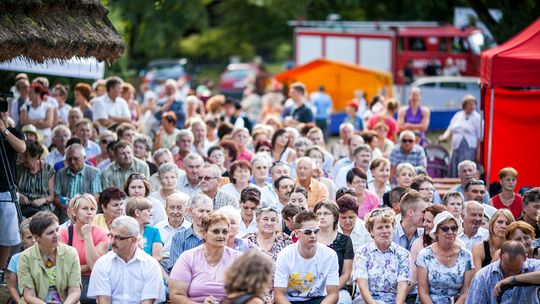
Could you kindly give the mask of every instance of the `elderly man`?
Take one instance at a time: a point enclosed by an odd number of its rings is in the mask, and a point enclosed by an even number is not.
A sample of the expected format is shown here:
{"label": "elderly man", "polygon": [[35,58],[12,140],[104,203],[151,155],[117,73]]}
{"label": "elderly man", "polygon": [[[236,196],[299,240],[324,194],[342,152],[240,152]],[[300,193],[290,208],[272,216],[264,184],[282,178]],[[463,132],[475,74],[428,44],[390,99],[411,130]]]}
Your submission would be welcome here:
{"label": "elderly man", "polygon": [[165,301],[165,287],[163,282],[161,268],[159,264],[152,256],[147,254],[138,246],[140,242],[139,229],[139,224],[133,217],[121,216],[111,222],[111,229],[109,234],[112,250],[97,260],[93,267],[88,290],[88,297],[97,299],[97,303],[157,303]]}
{"label": "elderly man", "polygon": [[409,130],[406,130],[401,132],[399,136],[399,140],[400,144],[395,146],[391,151],[389,159],[391,163],[390,173],[391,175],[390,180],[394,181],[395,174],[396,168],[398,164],[407,162],[412,164],[414,166],[427,167],[427,160],[425,152],[423,148],[415,143],[415,136],[413,132]]}
{"label": "elderly man", "polygon": [[68,113],[68,125],[70,130],[74,135],[76,132],[76,125],[84,118],[83,116],[83,112],[77,107],[73,107]]}
{"label": "elderly man", "polygon": [[91,158],[100,154],[101,153],[101,149],[99,145],[90,139],[92,135],[93,131],[93,124],[90,120],[86,119],[82,119],[76,126],[76,135],[80,140],[82,145],[85,149],[85,154],[87,159]]}
{"label": "elderly man", "polygon": [[221,176],[221,172],[218,166],[213,164],[204,164],[200,170],[199,179],[199,187],[202,192],[213,200],[213,209],[217,210],[224,206],[231,206],[237,209],[239,208],[239,203],[235,198],[228,194],[220,190],[221,186],[219,181]]}
{"label": "elderly man", "polygon": [[164,244],[162,252],[163,257],[161,264],[167,267],[170,254],[172,240],[172,236],[182,228],[190,228],[192,223],[185,218],[189,196],[184,193],[173,193],[166,198],[166,204],[165,209],[167,216],[167,218],[155,224],[154,227],[158,229],[160,233],[161,239]]}
{"label": "elderly man", "polygon": [[474,244],[482,242],[488,239],[489,233],[485,228],[480,227],[482,223],[484,212],[484,205],[475,201],[468,201],[465,203],[465,207],[463,215],[463,231],[458,237],[462,242],[468,250],[472,250]]}
{"label": "elderly man", "polygon": [[58,125],[53,129],[52,134],[52,143],[57,148],[45,156],[45,161],[53,166],[58,162],[64,160],[67,141],[71,138],[71,131],[67,126],[63,125]]}
{"label": "elderly man", "polygon": [[271,206],[275,207],[280,206],[279,198],[275,188],[273,184],[279,177],[284,176],[290,176],[291,170],[288,164],[284,162],[278,161],[273,164],[270,170],[272,181],[271,185],[265,185],[261,190],[261,203],[262,207],[267,207]]}
{"label": "elderly man", "polygon": [[181,169],[185,170],[184,159],[187,155],[191,153],[192,148],[194,140],[194,135],[190,130],[182,129],[178,134],[176,138],[176,146],[173,150],[178,151],[174,155],[174,161],[177,166]]}
{"label": "elderly man", "polygon": [[107,93],[94,100],[92,108],[93,112],[93,120],[98,122],[100,126],[100,132],[114,125],[120,124],[124,122],[131,122],[131,114],[127,102],[121,96],[123,81],[117,77],[111,77],[106,80],[106,89]]}
{"label": "elderly man", "polygon": [[370,182],[374,179],[370,170],[370,164],[372,156],[372,151],[369,145],[365,144],[359,144],[352,154],[353,163],[345,166],[340,169],[335,177],[334,177],[337,189],[345,187],[348,187],[346,179],[347,174],[351,169],[355,167],[360,169],[366,173],[367,182]]}
{"label": "elderly man", "polygon": [[[166,148],[162,148],[155,151],[153,155],[154,164],[158,167],[165,163],[169,163],[174,164],[174,159],[172,154],[170,150]],[[150,184],[153,191],[159,191],[161,188],[161,184],[157,172],[152,174],[150,178]],[[177,174],[179,177],[186,174],[184,170],[177,168]],[[181,189],[181,185],[178,180],[176,188],[179,190]]]}
{"label": "elderly man", "polygon": [[114,146],[115,161],[110,164],[103,170],[102,177],[102,184],[103,189],[110,187],[116,187],[120,189],[123,189],[126,179],[133,173],[139,173],[149,178],[149,170],[148,166],[145,162],[135,158],[133,155],[133,149],[130,143],[122,140],[117,142]]}
{"label": "elderly man", "polygon": [[188,213],[192,221],[192,226],[188,228],[183,228],[176,232],[172,237],[170,254],[169,259],[168,268],[170,271],[181,254],[182,253],[187,250],[192,249],[204,243],[203,236],[202,221],[207,215],[213,211],[213,201],[207,196],[201,193],[191,197],[188,202]]}
{"label": "elderly man", "polygon": [[[461,193],[465,196],[465,192],[464,188],[468,181],[472,179],[476,179],[480,176],[475,162],[469,160],[465,160],[458,164],[458,176],[462,182],[458,185],[457,185],[450,189],[450,191],[457,191]],[[489,202],[490,197],[487,191],[483,199],[483,203],[486,204]]]}
{"label": "elderly man", "polygon": [[361,144],[365,144],[363,138],[359,135],[353,135],[348,139],[347,143],[347,147],[348,151],[347,157],[342,158],[335,163],[332,170],[332,176],[335,180],[341,168],[352,165],[354,162],[354,152]]}
{"label": "elderly man", "polygon": [[328,190],[326,186],[312,177],[312,172],[315,167],[315,163],[311,158],[307,157],[300,157],[296,162],[296,166],[297,178],[295,184],[303,187],[307,190],[308,194],[308,207],[311,211],[316,203],[320,201],[328,198]]}
{"label": "elderly man", "polygon": [[191,151],[199,154],[204,157],[207,156],[208,149],[212,146],[207,139],[207,129],[206,124],[202,119],[196,118],[190,121],[190,129],[194,137],[193,145]]}
{"label": "elderly man", "polygon": [[[523,215],[516,220],[522,220],[528,223],[534,227],[536,239],[540,238],[540,230],[536,219],[539,213],[540,209],[540,187],[536,187],[529,190],[524,194],[523,199]],[[534,247],[540,247],[540,241],[539,244],[533,244]]]}
{"label": "elderly man", "polygon": [[81,193],[88,193],[96,195],[102,191],[100,174],[99,170],[89,165],[85,164],[85,151],[83,146],[79,144],[71,144],[66,150],[66,161],[67,166],[60,170],[55,177],[55,196],[54,203],[59,211],[59,219],[60,223],[67,221],[66,207],[70,199]]}
{"label": "elderly man", "polygon": [[403,247],[408,251],[410,251],[412,245],[416,239],[423,236],[423,225],[424,211],[429,205],[425,201],[420,193],[414,190],[411,190],[403,195],[400,201],[401,213],[400,212],[401,217],[400,221],[396,223],[396,227],[392,237],[392,241]]}
{"label": "elderly man", "polygon": [[185,164],[185,170],[186,174],[179,177],[178,182],[177,188],[178,190],[191,196],[195,194],[200,193],[201,189],[199,183],[200,171],[204,163],[203,158],[198,154],[194,153],[190,153],[184,158]]}
{"label": "elderly man", "polygon": [[[527,258],[526,249],[520,242],[514,241],[506,241],[501,248],[500,256],[500,260],[494,262],[479,270],[474,277],[469,288],[466,301],[467,304],[488,304],[509,303],[538,304],[538,281],[527,280],[532,274],[527,275],[527,273],[535,272],[540,270],[540,260]],[[497,284],[501,279],[506,286],[510,283],[523,283],[528,282],[534,284],[529,286],[517,286],[506,290],[501,294],[501,284]],[[496,295],[501,296],[498,300]]]}

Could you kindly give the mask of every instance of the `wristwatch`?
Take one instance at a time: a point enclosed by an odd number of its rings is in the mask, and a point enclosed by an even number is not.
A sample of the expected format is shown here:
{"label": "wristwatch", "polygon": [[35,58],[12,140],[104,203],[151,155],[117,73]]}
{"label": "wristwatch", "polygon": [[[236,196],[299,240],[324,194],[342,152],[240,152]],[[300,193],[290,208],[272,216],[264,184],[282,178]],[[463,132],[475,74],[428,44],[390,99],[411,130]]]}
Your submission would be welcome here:
{"label": "wristwatch", "polygon": [[2,130],[2,134],[7,137],[10,133],[11,135],[11,132],[6,128],[3,132]]}
{"label": "wristwatch", "polygon": [[513,283],[516,283],[517,281],[516,276],[512,276],[511,278],[511,282]]}

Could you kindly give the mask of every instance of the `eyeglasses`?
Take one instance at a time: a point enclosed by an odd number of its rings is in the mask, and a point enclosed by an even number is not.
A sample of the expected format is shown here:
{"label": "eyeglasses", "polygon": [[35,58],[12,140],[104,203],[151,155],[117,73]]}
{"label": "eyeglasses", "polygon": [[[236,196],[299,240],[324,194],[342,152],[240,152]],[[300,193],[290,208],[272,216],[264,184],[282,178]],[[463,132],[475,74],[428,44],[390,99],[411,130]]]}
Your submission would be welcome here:
{"label": "eyeglasses", "polygon": [[316,227],[318,228],[310,228],[298,229],[298,231],[306,235],[317,234],[319,234],[320,230],[320,228]]}
{"label": "eyeglasses", "polygon": [[211,230],[211,231],[213,235],[214,234],[219,235],[220,233],[224,235],[228,235],[229,234],[229,230],[227,229],[215,229]]}
{"label": "eyeglasses", "polygon": [[411,143],[415,141],[412,139],[402,139],[401,142],[406,143]]}
{"label": "eyeglasses", "polygon": [[215,179],[219,178],[218,177],[204,176],[199,176],[199,181],[209,181]]}
{"label": "eyeglasses", "polygon": [[210,158],[219,158],[224,157],[224,153],[212,153],[210,156]]}
{"label": "eyeglasses", "polygon": [[315,214],[319,217],[324,216],[328,216],[333,215],[332,213],[328,212],[318,212]]}
{"label": "eyeglasses", "polygon": [[419,188],[419,191],[428,191],[433,192],[436,190],[433,188],[429,187],[427,188]]}
{"label": "eyeglasses", "polygon": [[458,231],[458,226],[442,226],[438,228],[445,234],[448,233],[450,230],[455,233],[456,232]]}
{"label": "eyeglasses", "polygon": [[110,233],[106,235],[108,238],[113,240],[116,241],[122,241],[128,239],[134,238],[137,236],[126,236],[114,235]]}
{"label": "eyeglasses", "polygon": [[111,140],[107,140],[103,139],[102,141],[101,139],[101,144],[107,145],[113,141]]}

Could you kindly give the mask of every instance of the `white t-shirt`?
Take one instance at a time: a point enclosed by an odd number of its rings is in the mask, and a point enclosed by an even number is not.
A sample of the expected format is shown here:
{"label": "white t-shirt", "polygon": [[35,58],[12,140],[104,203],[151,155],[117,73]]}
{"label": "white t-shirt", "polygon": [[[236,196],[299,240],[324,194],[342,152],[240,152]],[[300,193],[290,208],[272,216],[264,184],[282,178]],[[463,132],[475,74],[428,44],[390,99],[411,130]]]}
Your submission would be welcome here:
{"label": "white t-shirt", "polygon": [[278,255],[275,270],[274,287],[278,288],[287,288],[286,293],[288,301],[304,301],[312,298],[326,296],[326,286],[339,286],[338,261],[337,254],[331,248],[319,243],[317,245],[316,254],[310,259],[304,259],[300,254],[298,250],[298,242],[284,248]]}
{"label": "white t-shirt", "polygon": [[[104,94],[104,95],[96,99],[92,106],[93,116],[93,120],[97,121],[100,119],[107,119],[112,116],[119,117],[131,118],[131,114],[127,102],[123,98],[119,96],[113,101],[109,98],[108,94]],[[100,131],[102,131],[106,128],[100,127]]]}
{"label": "white t-shirt", "polygon": [[[27,118],[32,120],[36,120],[43,121],[46,119],[46,114],[49,108],[53,108],[49,103],[42,102],[37,108],[33,108],[30,104],[22,106],[21,111],[27,111]],[[48,147],[51,143],[51,128],[44,128],[42,129],[37,129],[43,134],[43,143]]]}

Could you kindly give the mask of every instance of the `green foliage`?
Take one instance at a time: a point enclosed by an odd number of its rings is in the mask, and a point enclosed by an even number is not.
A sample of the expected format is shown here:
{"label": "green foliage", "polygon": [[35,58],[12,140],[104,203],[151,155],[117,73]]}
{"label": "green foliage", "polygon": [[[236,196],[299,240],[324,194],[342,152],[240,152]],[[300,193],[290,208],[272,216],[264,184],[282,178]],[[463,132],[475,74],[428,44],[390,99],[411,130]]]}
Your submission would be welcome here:
{"label": "green foliage", "polygon": [[[251,60],[255,54],[252,45],[240,39],[235,39],[233,35],[227,35],[222,28],[212,28],[199,34],[194,34],[180,41],[178,45],[179,53],[193,59],[208,59],[214,61],[218,61],[233,55],[241,56],[240,57],[245,60]],[[233,39],[237,41],[230,41]]]}

